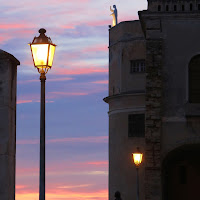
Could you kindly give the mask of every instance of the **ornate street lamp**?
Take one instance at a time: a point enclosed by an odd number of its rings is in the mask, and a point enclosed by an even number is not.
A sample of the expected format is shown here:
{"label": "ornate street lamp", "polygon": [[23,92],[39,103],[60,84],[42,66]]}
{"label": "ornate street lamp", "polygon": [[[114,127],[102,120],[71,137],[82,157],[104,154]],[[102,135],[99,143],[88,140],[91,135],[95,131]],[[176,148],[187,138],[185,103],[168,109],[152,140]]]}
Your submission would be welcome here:
{"label": "ornate street lamp", "polygon": [[139,174],[138,170],[139,172],[139,167],[142,162],[143,156],[144,155],[140,152],[139,147],[137,147],[137,151],[134,153],[132,153],[133,161],[136,167],[136,175],[137,189],[137,200],[139,200]]}
{"label": "ornate street lamp", "polygon": [[50,38],[45,35],[46,31],[46,30],[42,28],[42,29],[39,30],[40,35],[38,37],[34,37],[33,41],[29,44],[31,49],[32,56],[34,65],[37,69],[40,74],[41,86],[41,97],[40,118],[40,173],[39,192],[39,200],[45,200],[45,88],[46,74],[51,67],[52,67],[55,50],[56,45],[52,43],[51,38]]}

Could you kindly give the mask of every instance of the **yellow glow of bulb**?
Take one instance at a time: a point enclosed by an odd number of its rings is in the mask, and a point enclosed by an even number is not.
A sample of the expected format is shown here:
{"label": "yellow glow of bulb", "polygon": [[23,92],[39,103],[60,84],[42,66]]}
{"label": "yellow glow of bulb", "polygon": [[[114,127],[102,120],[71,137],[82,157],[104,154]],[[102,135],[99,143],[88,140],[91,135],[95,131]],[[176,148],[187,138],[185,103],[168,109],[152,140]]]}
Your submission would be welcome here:
{"label": "yellow glow of bulb", "polygon": [[139,166],[142,162],[143,154],[139,153],[132,153],[133,159],[134,164],[137,166]]}
{"label": "yellow glow of bulb", "polygon": [[31,47],[34,60],[35,67],[36,66],[38,67],[45,66],[47,65],[48,49],[48,44],[32,44]]}

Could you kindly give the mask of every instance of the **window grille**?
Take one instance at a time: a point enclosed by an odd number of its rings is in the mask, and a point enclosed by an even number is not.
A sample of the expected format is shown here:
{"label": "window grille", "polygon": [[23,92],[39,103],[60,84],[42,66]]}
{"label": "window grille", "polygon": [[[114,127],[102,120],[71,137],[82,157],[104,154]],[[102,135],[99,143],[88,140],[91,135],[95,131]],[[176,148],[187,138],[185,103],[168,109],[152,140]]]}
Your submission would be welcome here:
{"label": "window grille", "polygon": [[145,135],[145,114],[130,114],[128,117],[128,136],[131,137],[144,137]]}
{"label": "window grille", "polygon": [[131,63],[130,68],[130,73],[144,73],[145,71],[145,60],[131,60],[130,63]]}

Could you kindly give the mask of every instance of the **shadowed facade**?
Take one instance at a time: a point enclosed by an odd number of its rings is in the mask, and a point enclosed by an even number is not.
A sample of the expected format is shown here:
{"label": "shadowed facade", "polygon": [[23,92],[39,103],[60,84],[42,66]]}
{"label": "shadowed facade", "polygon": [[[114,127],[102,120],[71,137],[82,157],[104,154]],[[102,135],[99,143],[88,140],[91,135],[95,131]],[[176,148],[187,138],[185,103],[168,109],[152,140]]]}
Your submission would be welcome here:
{"label": "shadowed facade", "polygon": [[0,127],[0,200],[15,200],[15,172],[16,150],[16,89],[17,71],[17,67],[20,63],[15,57],[8,53],[4,51],[0,50],[0,120],[1,118]]}
{"label": "shadowed facade", "polygon": [[139,21],[122,22],[109,30],[109,96],[104,99],[109,105],[109,200],[113,199],[114,194],[117,190],[121,192],[122,199],[132,199],[136,198],[136,170],[131,159],[131,154],[138,146],[144,154],[144,161],[140,168],[140,199],[144,200],[161,200],[182,199],[187,200],[191,199],[190,193],[193,199],[199,199],[200,197],[196,189],[197,181],[200,177],[199,170],[198,153],[200,149],[200,76],[200,67],[199,63],[200,55],[200,42],[199,38],[200,30],[200,1],[178,1],[148,0],[148,10],[139,11]]}

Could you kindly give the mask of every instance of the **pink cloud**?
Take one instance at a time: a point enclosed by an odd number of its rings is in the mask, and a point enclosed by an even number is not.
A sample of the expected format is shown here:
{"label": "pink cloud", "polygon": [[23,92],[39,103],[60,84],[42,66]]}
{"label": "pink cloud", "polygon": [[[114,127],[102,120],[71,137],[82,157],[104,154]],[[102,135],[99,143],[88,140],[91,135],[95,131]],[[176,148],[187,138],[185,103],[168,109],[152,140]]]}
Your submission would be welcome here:
{"label": "pink cloud", "polygon": [[66,29],[75,29],[75,25],[61,25],[61,28]]}
{"label": "pink cloud", "polygon": [[32,139],[30,140],[18,140],[17,139],[16,144],[20,145],[18,144],[39,144],[39,140],[37,139]]}
{"label": "pink cloud", "polygon": [[[69,0],[50,0],[50,2],[53,3],[57,4],[60,3],[70,3],[73,1]],[[74,0],[74,2],[81,3],[86,3],[90,1],[91,0]],[[49,0],[48,0],[48,1],[49,1]]]}
{"label": "pink cloud", "polygon": [[68,68],[57,68],[56,72],[55,73],[55,74],[62,75],[76,75],[85,74],[100,73],[107,73],[108,71],[109,70],[101,67],[84,67],[82,68],[72,68],[74,69]]}
{"label": "pink cloud", "polygon": [[24,168],[20,167],[17,167],[16,170],[17,175],[30,174],[38,173],[39,172],[39,168],[38,167],[26,168],[22,167]]}
{"label": "pink cloud", "polygon": [[22,29],[27,28],[27,24],[0,24],[0,29],[6,29],[4,30],[13,29]]}
{"label": "pink cloud", "polygon": [[107,143],[108,141],[108,136],[92,136],[90,137],[86,137],[68,138],[52,139],[51,139],[47,142],[52,143],[59,143],[74,142],[79,142],[94,143]]}
{"label": "pink cloud", "polygon": [[[66,81],[73,80],[74,78],[67,77],[59,78],[52,78],[54,79],[50,78],[47,77],[47,81],[49,82],[53,82]],[[20,84],[24,84],[28,83],[39,82],[39,80],[37,79],[33,79],[35,80],[21,80],[16,83]]]}
{"label": "pink cloud", "polygon": [[91,26],[106,26],[110,24],[111,24],[112,21],[110,19],[108,20],[98,20],[88,21],[86,25]]}
{"label": "pink cloud", "polygon": [[101,44],[99,45],[91,46],[84,49],[83,51],[86,52],[101,52],[99,51],[107,52],[108,50],[108,46],[106,45]]}
{"label": "pink cloud", "polygon": [[[90,137],[85,137],[69,138],[61,138],[49,139],[48,138],[46,142],[51,144],[52,143],[66,143],[70,142],[70,143],[74,142],[78,142],[93,143],[107,143],[108,141],[108,136],[88,136]],[[33,140],[17,140],[17,144],[19,145],[20,144],[39,144],[39,140],[35,139],[31,139]]]}
{"label": "pink cloud", "polygon": [[97,161],[93,162],[89,162],[86,164],[93,165],[108,165],[108,161]]}
{"label": "pink cloud", "polygon": [[54,95],[58,96],[56,95],[63,96],[84,96],[89,94],[87,93],[85,93],[81,92],[83,93],[79,92],[49,92],[48,94],[48,98],[52,98],[51,95],[52,93],[54,97]]}
{"label": "pink cloud", "polygon": [[0,36],[0,42],[1,44],[12,38],[13,37],[6,35],[2,35],[4,36]]}

